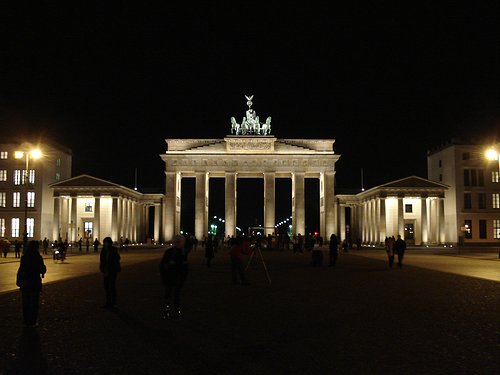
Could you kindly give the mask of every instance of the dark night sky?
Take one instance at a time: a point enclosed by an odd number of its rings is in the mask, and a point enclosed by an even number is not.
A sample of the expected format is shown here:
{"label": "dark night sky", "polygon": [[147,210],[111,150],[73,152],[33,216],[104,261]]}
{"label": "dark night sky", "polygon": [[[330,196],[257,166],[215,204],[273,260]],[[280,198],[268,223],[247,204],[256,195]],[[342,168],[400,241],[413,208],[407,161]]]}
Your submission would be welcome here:
{"label": "dark night sky", "polygon": [[165,150],[164,138],[220,138],[229,133],[231,115],[241,119],[246,108],[245,94],[254,94],[254,108],[261,119],[272,115],[274,136],[287,138],[336,138],[335,151],[342,156],[337,165],[337,183],[340,188],[360,188],[360,168],[364,168],[365,188],[414,174],[426,177],[426,151],[454,137],[496,139],[500,132],[500,65],[498,32],[499,2],[416,2],[412,5],[382,5],[377,2],[354,2],[340,6],[260,7],[254,3],[217,5],[148,6],[138,2],[131,6],[114,6],[87,2],[69,2],[65,5],[1,6],[0,121],[2,134],[19,136],[36,135],[50,136],[74,151],[74,174],[87,173],[129,186],[134,184],[134,168],[138,167],[139,187],[163,187],[163,165],[158,155]]}

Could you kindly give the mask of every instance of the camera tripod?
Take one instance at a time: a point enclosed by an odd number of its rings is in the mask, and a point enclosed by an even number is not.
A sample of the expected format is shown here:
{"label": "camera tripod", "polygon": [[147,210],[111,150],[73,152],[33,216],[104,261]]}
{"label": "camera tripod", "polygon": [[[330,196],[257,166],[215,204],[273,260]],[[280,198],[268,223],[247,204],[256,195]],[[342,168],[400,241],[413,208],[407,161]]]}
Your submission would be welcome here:
{"label": "camera tripod", "polygon": [[256,253],[257,253],[257,251],[266,274],[269,284],[271,284],[271,281],[267,267],[263,257],[262,254],[260,247],[256,247],[250,256],[250,257],[246,266],[245,271],[247,271],[247,270],[250,265],[250,264],[254,258]]}

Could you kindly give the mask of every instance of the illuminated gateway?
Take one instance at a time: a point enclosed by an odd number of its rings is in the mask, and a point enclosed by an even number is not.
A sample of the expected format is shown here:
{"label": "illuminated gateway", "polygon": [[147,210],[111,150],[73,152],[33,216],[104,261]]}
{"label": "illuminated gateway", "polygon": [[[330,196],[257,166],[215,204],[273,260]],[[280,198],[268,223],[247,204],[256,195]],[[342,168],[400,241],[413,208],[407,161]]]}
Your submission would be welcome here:
{"label": "illuminated gateway", "polygon": [[[455,156],[477,154],[481,146],[451,145],[428,154],[430,180],[415,176],[406,177],[354,194],[335,194],[335,165],[341,156],[334,152],[335,139],[279,139],[272,135],[271,116],[262,121],[252,107],[253,96],[246,96],[248,108],[240,120],[230,117],[230,134],[220,139],[166,139],[167,151],[160,156],[165,163],[166,189],[164,194],[145,194],[100,178],[86,175],[70,177],[71,150],[56,146],[52,156],[38,161],[31,166],[29,175],[35,179],[27,185],[22,185],[23,164],[11,156],[27,144],[10,139],[0,139],[0,236],[12,239],[22,239],[25,211],[29,238],[56,240],[60,238],[73,242],[81,238],[127,238],[133,242],[143,242],[148,237],[158,241],[167,241],[181,231],[181,183],[183,178],[195,178],[195,236],[201,240],[209,231],[209,178],[224,178],[225,213],[223,233],[225,237],[237,235],[236,211],[238,194],[237,179],[263,178],[264,186],[262,231],[266,235],[276,233],[278,225],[275,213],[275,178],[291,179],[291,215],[286,224],[291,224],[291,235],[306,234],[305,201],[305,179],[319,179],[319,235],[327,242],[331,234],[367,245],[381,245],[387,236],[402,234],[411,245],[438,245],[464,243],[494,243],[500,236],[498,170],[497,165],[474,162]],[[480,206],[476,207],[467,180],[477,193]],[[30,192],[30,207],[24,207],[22,197]],[[473,182],[472,175],[483,176]],[[50,143],[45,149],[52,150]]]}

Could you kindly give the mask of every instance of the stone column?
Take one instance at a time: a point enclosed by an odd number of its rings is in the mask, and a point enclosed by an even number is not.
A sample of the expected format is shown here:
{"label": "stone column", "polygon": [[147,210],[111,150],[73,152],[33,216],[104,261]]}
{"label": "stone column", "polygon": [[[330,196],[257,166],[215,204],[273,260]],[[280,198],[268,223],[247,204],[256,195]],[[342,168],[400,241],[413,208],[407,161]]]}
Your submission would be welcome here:
{"label": "stone column", "polygon": [[[143,241],[145,242],[146,239],[145,238],[146,236],[150,237],[151,235],[149,227],[150,222],[149,221],[149,210],[150,206],[145,204],[143,213],[144,217],[144,229],[145,231]],[[165,225],[164,226],[165,228]],[[165,238],[164,239],[165,241]]]}
{"label": "stone column", "polygon": [[292,173],[292,234],[295,235],[300,234],[305,237],[305,212],[304,189],[305,183],[304,179],[305,175],[303,172]]}
{"label": "stone column", "polygon": [[161,207],[158,205],[154,205],[154,240],[156,241],[160,241],[160,221],[161,215],[160,217],[161,211]]}
{"label": "stone column", "polygon": [[166,192],[164,208],[164,219],[163,223],[164,233],[164,240],[171,240],[179,231],[180,223],[177,222],[180,217],[180,212],[178,213],[177,208],[178,206],[180,211],[180,175],[176,172],[166,172]]}
{"label": "stone column", "polygon": [[74,243],[75,242],[77,241],[76,235],[77,236],[76,230],[77,232],[77,197],[72,195],[71,200],[71,208],[70,221],[71,225],[70,226],[71,230],[70,241]]}
{"label": "stone column", "polygon": [[386,220],[386,201],[385,197],[381,197],[380,199],[379,197],[379,228],[380,238],[379,236],[380,241],[379,242],[383,243],[385,240],[386,235],[387,237]]}
{"label": "stone column", "polygon": [[230,236],[236,236],[236,172],[227,172],[225,175],[225,237]]}
{"label": "stone column", "polygon": [[[336,206],[334,190],[334,180],[335,172],[326,172],[321,175],[323,181],[322,185],[323,189],[323,200],[324,201],[320,202],[324,208],[323,212],[320,208],[320,222],[323,224],[320,228],[320,234],[327,242],[331,235],[336,232]],[[321,201],[321,194],[320,199]]]}
{"label": "stone column", "polygon": [[99,238],[100,236],[100,196],[96,195],[95,197],[94,195],[94,211],[93,230],[93,236]]}
{"label": "stone column", "polygon": [[54,198],[54,204],[53,221],[53,225],[52,236],[53,236],[52,240],[58,240],[60,236],[60,197],[56,196]]}
{"label": "stone column", "polygon": [[207,232],[208,228],[208,207],[207,203],[208,177],[208,173],[196,173],[196,182],[195,205],[195,236],[200,242]]}
{"label": "stone column", "polygon": [[[115,241],[119,238],[118,235],[118,229],[119,225],[118,220],[118,201],[119,197],[117,196],[112,196],[112,200],[111,221],[111,236],[114,241]],[[102,243],[102,238],[100,240]]]}
{"label": "stone column", "polygon": [[401,235],[402,238],[404,238],[404,214],[403,197],[398,197],[398,234]]}
{"label": "stone column", "polygon": [[340,237],[342,240],[346,238],[346,232],[345,213],[345,209],[346,209],[345,205],[341,204],[340,206],[339,204],[340,210]]}
{"label": "stone column", "polygon": [[427,245],[429,240],[428,241],[429,235],[428,228],[427,207],[427,198],[425,197],[421,197],[421,245]]}
{"label": "stone column", "polygon": [[444,198],[438,198],[438,217],[439,225],[438,236],[438,240],[440,244],[444,244],[446,240],[445,235],[445,230],[444,209]]}
{"label": "stone column", "polygon": [[274,232],[275,220],[275,172],[265,172],[264,175],[264,228],[265,226],[264,232],[265,236]]}

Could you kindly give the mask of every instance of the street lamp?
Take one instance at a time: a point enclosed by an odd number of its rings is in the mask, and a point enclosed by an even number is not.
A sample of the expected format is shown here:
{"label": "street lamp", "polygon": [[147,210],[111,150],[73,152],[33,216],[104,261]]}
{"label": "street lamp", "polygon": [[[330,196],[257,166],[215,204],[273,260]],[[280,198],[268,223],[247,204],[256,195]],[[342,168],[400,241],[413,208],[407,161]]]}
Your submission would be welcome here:
{"label": "street lamp", "polygon": [[29,163],[30,159],[38,159],[42,156],[42,152],[38,149],[31,149],[33,150],[21,151],[15,151],[13,156],[17,159],[21,159],[25,158],[26,163],[26,167],[24,173],[25,195],[24,220],[23,246],[23,251],[25,251],[27,246],[28,236],[27,220],[28,208],[28,194],[29,172]]}
{"label": "street lamp", "polygon": [[[497,160],[498,162],[498,174],[496,177],[497,182],[499,182],[500,176],[500,155],[498,144],[497,147],[493,147],[486,150],[485,155],[488,160]],[[498,255],[499,257],[500,260],[500,250]],[[497,236],[499,235],[496,232]]]}

